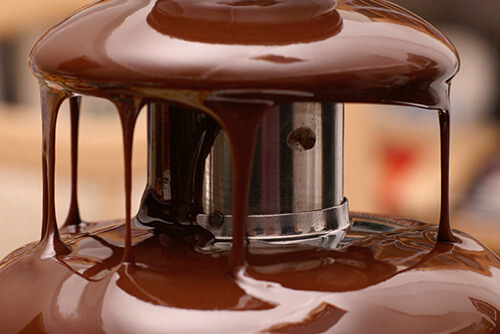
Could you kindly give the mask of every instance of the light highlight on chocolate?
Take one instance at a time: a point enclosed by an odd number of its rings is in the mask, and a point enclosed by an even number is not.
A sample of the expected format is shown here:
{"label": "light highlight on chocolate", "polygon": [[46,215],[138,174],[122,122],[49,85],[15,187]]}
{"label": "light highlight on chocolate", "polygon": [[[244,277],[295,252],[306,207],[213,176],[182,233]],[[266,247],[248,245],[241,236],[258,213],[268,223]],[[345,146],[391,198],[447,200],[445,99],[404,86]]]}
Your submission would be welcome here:
{"label": "light highlight on chocolate", "polygon": [[[327,332],[485,332],[497,330],[500,305],[500,263],[497,257],[469,236],[451,231],[448,204],[449,115],[448,84],[458,68],[458,56],[449,41],[428,23],[396,5],[376,0],[258,0],[252,1],[118,0],[96,2],[77,12],[46,33],[35,46],[30,57],[31,68],[39,80],[42,90],[44,206],[41,241],[11,253],[0,265],[0,322],[7,332],[54,333],[187,333],[199,331],[222,332],[318,333]],[[351,236],[337,249],[327,249],[300,244],[265,248],[247,247],[245,240],[245,218],[254,138],[262,115],[276,104],[294,101],[335,102],[362,102],[411,105],[438,111],[441,128],[442,166],[442,212],[439,228],[422,223],[354,214]],[[188,222],[192,218],[172,201],[171,215],[160,224],[144,224],[133,218],[130,207],[132,142],[136,117],[143,105],[158,104],[176,116],[197,111],[213,117],[230,137],[233,162],[233,240],[230,250],[216,245],[210,232]],[[80,95],[92,95],[110,100],[116,107],[122,122],[124,148],[126,213],[124,221],[81,224],[76,195],[76,168],[73,173],[73,201],[68,219],[60,234],[55,217],[54,189],[55,128],[59,106],[64,99],[71,98],[73,139],[76,146]],[[189,142],[178,142],[180,157],[204,156],[209,153]],[[394,225],[393,229],[374,235],[363,235],[363,224]],[[202,207],[195,180],[193,186],[191,215]],[[190,172],[200,167],[188,159],[179,165]],[[141,215],[165,211],[164,207],[148,207]],[[217,132],[209,122],[204,130],[211,138]],[[169,141],[168,134],[156,140]],[[64,232],[78,226],[75,233]],[[72,155],[74,167],[78,156]]]}

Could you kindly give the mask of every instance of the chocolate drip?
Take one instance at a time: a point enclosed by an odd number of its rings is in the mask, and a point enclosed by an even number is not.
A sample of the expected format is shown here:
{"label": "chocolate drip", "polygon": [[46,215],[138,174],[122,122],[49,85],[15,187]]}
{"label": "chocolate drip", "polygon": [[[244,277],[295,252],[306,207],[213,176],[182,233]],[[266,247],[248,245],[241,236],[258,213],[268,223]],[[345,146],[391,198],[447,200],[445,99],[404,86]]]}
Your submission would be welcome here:
{"label": "chocolate drip", "polygon": [[450,151],[450,116],[448,110],[439,110],[438,113],[439,117],[440,133],[441,157],[441,213],[440,215],[438,241],[443,242],[456,242],[457,240],[454,236],[451,228],[449,208],[449,173]]}
{"label": "chocolate drip", "polygon": [[[472,238],[451,230],[449,212],[449,82],[459,66],[455,49],[444,36],[426,22],[398,6],[376,0],[257,0],[253,1],[185,0],[98,1],[80,10],[49,31],[35,46],[30,58],[32,70],[41,83],[43,138],[43,205],[42,240],[14,252],[0,263],[0,321],[6,332],[62,333],[215,332],[390,332],[498,332],[500,263],[497,257]],[[278,105],[297,101],[318,102],[366,102],[410,105],[439,110],[441,137],[441,214],[439,227],[416,222],[354,214],[352,232],[337,250],[297,243],[251,247],[246,243],[245,224],[254,143],[259,122],[266,111]],[[119,112],[123,133],[125,197],[125,221],[81,224],[77,194],[78,123],[80,99],[77,94],[97,96],[111,100]],[[220,125],[230,139],[233,168],[232,245],[214,242],[212,235],[196,224],[196,215],[201,212],[202,165]],[[56,124],[60,104],[70,97],[72,132],[72,200],[65,226],[81,226],[60,238],[55,215],[54,171]],[[136,219],[131,213],[132,147],[135,124],[140,108],[147,104],[160,111],[155,136],[150,137],[149,184]]]}
{"label": "chocolate drip", "polygon": [[125,97],[116,95],[111,97],[118,110],[121,122],[123,138],[124,160],[124,172],[125,194],[125,225],[126,229],[125,236],[125,245],[123,261],[128,264],[132,264],[134,260],[131,247],[132,232],[131,221],[131,210],[132,172],[132,154],[133,138],[136,120],[143,103],[141,98]]}
{"label": "chocolate drip", "polygon": [[233,189],[232,193],[233,197],[232,208],[233,223],[231,256],[229,260],[229,267],[232,274],[235,275],[245,266],[245,226],[248,203],[248,191],[250,182],[251,170],[255,140],[259,124],[262,117],[266,110],[270,108],[273,104],[252,103],[244,104],[231,102],[207,101],[214,116],[219,122],[227,134],[231,145],[231,151],[233,166]]}
{"label": "chocolate drip", "polygon": [[70,105],[71,138],[71,199],[69,211],[65,222],[63,226],[66,227],[79,225],[81,221],[78,199],[78,148],[79,126],[80,115],[81,97],[79,96],[74,96],[69,99]]}
{"label": "chocolate drip", "polygon": [[43,138],[42,157],[43,179],[43,205],[42,234],[41,245],[46,244],[49,248],[45,250],[52,255],[60,254],[63,255],[68,253],[69,249],[61,242],[57,225],[55,210],[55,151],[56,127],[58,112],[59,108],[65,97],[67,97],[65,93],[55,91],[47,86],[43,85],[41,87],[42,111],[42,134]]}

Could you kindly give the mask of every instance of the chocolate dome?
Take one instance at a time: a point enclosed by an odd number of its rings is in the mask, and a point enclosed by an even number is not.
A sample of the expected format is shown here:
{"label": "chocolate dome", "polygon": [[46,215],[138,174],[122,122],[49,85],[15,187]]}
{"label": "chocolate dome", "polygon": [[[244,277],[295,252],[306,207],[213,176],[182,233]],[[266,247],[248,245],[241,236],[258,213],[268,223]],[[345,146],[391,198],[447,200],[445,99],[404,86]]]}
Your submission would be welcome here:
{"label": "chocolate dome", "polygon": [[71,90],[91,94],[92,88],[154,87],[163,89],[214,90],[263,90],[300,99],[318,99],[341,102],[398,102],[431,105],[446,103],[439,98],[458,67],[458,58],[453,47],[443,35],[429,24],[413,14],[394,5],[379,1],[289,0],[222,1],[212,0],[118,0],[97,2],[78,11],[45,34],[33,49],[30,62],[34,73],[42,80],[55,81]]}

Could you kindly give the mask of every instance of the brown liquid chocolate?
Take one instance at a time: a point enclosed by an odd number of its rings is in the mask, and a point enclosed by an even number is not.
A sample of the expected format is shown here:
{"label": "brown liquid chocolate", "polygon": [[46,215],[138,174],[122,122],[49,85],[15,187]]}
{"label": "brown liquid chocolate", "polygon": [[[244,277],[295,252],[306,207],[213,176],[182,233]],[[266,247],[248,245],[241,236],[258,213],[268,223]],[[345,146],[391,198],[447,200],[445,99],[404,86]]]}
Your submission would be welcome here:
{"label": "brown liquid chocolate", "polygon": [[[459,66],[455,50],[444,36],[423,20],[391,3],[365,0],[262,0],[248,1],[116,0],[96,2],[77,12],[44,35],[31,53],[31,67],[42,84],[44,193],[42,239],[10,254],[0,265],[0,324],[6,333],[181,333],[204,332],[337,333],[392,332],[421,333],[444,332],[482,333],[499,331],[500,293],[500,260],[471,237],[450,230],[448,204],[449,116],[448,94],[449,82]],[[275,104],[292,101],[389,103],[411,105],[438,110],[441,127],[442,159],[442,210],[439,228],[422,223],[392,220],[395,229],[374,235],[357,234],[334,250],[298,244],[259,248],[245,245],[245,220],[253,142],[261,116]],[[177,222],[179,203],[171,203],[170,221],[157,224],[141,223],[148,214],[165,208],[143,207],[138,218],[132,219],[130,206],[132,141],[136,117],[142,106],[155,103],[171,109],[170,113],[197,110],[213,117],[227,133],[232,146],[234,175],[233,192],[233,238],[231,250],[213,243],[213,236],[199,226]],[[76,194],[76,149],[73,150],[73,199],[64,231],[76,226],[76,233],[58,233],[54,205],[54,159],[55,127],[59,106],[64,99],[71,98],[73,144],[76,148],[80,94],[104,97],[116,104],[123,127],[126,213],[124,221],[81,224]],[[382,222],[382,218],[354,215],[355,225],[368,220]],[[189,161],[185,162],[186,171],[196,167]],[[179,147],[190,150],[191,144],[178,143]],[[194,209],[197,205],[197,192],[193,191]]]}

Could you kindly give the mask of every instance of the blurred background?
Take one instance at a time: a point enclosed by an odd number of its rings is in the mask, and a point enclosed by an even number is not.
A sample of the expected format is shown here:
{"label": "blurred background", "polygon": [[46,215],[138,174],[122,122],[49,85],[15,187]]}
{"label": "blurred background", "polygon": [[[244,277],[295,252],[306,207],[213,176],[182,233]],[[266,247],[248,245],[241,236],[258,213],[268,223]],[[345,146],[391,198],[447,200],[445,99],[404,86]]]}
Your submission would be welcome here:
{"label": "blurred background", "polygon": [[[452,87],[452,131],[451,188],[452,226],[476,236],[500,255],[500,21],[496,18],[500,10],[500,1],[492,0],[456,0],[396,0],[395,2],[415,12],[442,30],[456,46],[461,56],[462,68]],[[0,259],[16,248],[39,237],[41,222],[41,125],[38,86],[27,65],[28,52],[42,33],[89,0],[3,0],[0,5],[0,218]],[[440,181],[439,176],[439,132],[436,112],[399,107],[366,105],[346,105],[345,192],[352,210],[388,214],[437,223],[439,214]],[[96,99],[84,98],[80,134],[79,194],[83,219],[90,221],[124,217],[122,147],[118,116],[109,103]],[[63,223],[69,205],[70,183],[69,113],[67,105],[61,109],[57,136],[56,196],[58,220]],[[137,208],[146,180],[146,139],[145,116],[142,112],[136,132],[134,155],[134,207]]]}

